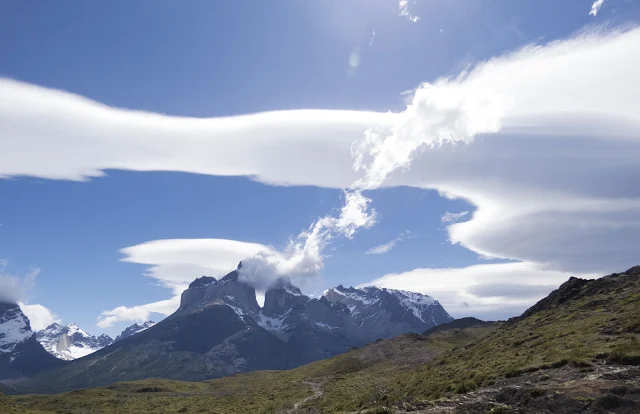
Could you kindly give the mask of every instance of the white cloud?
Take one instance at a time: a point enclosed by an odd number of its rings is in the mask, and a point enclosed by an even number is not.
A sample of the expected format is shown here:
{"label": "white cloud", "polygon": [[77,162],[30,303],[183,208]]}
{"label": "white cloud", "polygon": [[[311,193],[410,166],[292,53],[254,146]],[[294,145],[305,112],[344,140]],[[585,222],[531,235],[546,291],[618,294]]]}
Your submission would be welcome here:
{"label": "white cloud", "polygon": [[126,262],[150,265],[146,270],[145,275],[156,279],[164,286],[172,289],[174,293],[179,295],[195,278],[205,275],[218,278],[235,269],[240,261],[255,254],[260,251],[272,251],[270,247],[261,244],[222,239],[167,239],[151,241],[121,249],[120,252],[126,256],[121,260]]}
{"label": "white cloud", "polygon": [[20,277],[9,273],[7,269],[9,266],[9,261],[6,259],[0,259],[0,302],[19,303],[17,302],[25,300],[28,294],[35,286],[36,278],[40,271],[38,268],[31,268],[25,275]]}
{"label": "white cloud", "polygon": [[397,238],[386,243],[376,246],[373,247],[369,249],[364,253],[367,255],[378,255],[383,254],[388,252],[395,247],[395,246],[399,239]]}
{"label": "white cloud", "polygon": [[[0,80],[0,176],[28,175],[46,178],[79,180],[102,175],[105,169],[182,171],[218,175],[247,175],[266,183],[360,189],[402,185],[435,189],[446,197],[466,199],[477,208],[469,221],[449,225],[449,239],[485,256],[516,259],[559,271],[583,273],[606,273],[636,265],[640,240],[640,172],[636,165],[640,155],[640,81],[635,72],[640,63],[640,28],[623,31],[586,33],[568,40],[526,47],[482,63],[454,78],[441,79],[418,87],[405,112],[394,114],[348,111],[282,111],[226,118],[196,119],[113,109],[74,95],[9,80]],[[314,244],[293,249],[295,262],[313,269]],[[353,150],[359,171],[353,171],[351,146]]]}
{"label": "white cloud", "polygon": [[400,234],[399,236],[388,242],[371,248],[366,251],[364,255],[378,255],[386,253],[393,249],[396,245],[398,243],[402,241],[408,237],[410,233],[407,231]]}
{"label": "white cloud", "polygon": [[99,317],[97,325],[102,328],[107,328],[118,322],[148,320],[151,313],[159,313],[166,316],[177,310],[180,302],[180,295],[192,280],[202,275],[211,276],[218,278],[236,268],[239,262],[244,262],[239,277],[256,288],[258,298],[262,300],[262,293],[277,277],[288,276],[296,284],[304,285],[310,283],[307,279],[317,277],[323,266],[322,250],[331,239],[338,234],[351,239],[358,228],[372,226],[375,222],[375,212],[368,209],[369,200],[358,191],[345,191],[345,203],[337,217],[329,216],[318,219],[308,230],[303,232],[282,251],[264,245],[224,239],[168,239],[151,241],[119,250],[127,256],[121,261],[150,265],[144,274],[159,281],[161,285],[171,289],[175,295],[172,299],[133,307],[120,306],[111,310],[103,311]]}
{"label": "white cloud", "polygon": [[399,16],[407,18],[410,21],[414,23],[418,22],[420,20],[420,16],[412,15],[409,10],[409,0],[399,0],[398,5],[399,12]]}
{"label": "white cloud", "polygon": [[[297,110],[272,112],[230,117],[202,119],[179,117],[111,108],[76,95],[0,78],[0,123],[4,126],[0,132],[0,177],[29,176],[52,179],[83,180],[104,175],[103,169],[115,169],[141,171],[176,171],[225,176],[249,176],[266,183],[290,185],[315,185],[338,188],[347,187],[356,177],[351,168],[350,145],[372,125],[389,126],[396,115],[370,112],[319,110]],[[333,168],[319,168],[318,160],[332,160]]]}
{"label": "white cloud", "polygon": [[126,256],[121,261],[149,265],[145,272],[146,276],[156,279],[161,285],[172,290],[174,296],[170,299],[131,307],[120,306],[110,310],[103,311],[98,318],[97,325],[102,328],[108,328],[119,322],[142,322],[148,320],[153,312],[166,316],[178,309],[180,302],[180,295],[194,279],[204,275],[219,278],[236,268],[240,261],[255,254],[259,251],[271,251],[269,247],[255,243],[250,243],[224,239],[167,239],[151,241],[121,249],[120,252]]}
{"label": "white cloud", "polygon": [[37,331],[41,330],[54,323],[61,323],[61,319],[50,310],[44,306],[39,304],[27,304],[23,302],[19,302],[19,305],[22,311],[27,317],[29,319],[32,330]]}
{"label": "white cloud", "polygon": [[349,190],[344,192],[345,201],[338,217],[328,216],[323,217],[314,222],[308,229],[300,233],[296,239],[290,241],[286,249],[282,251],[264,249],[251,257],[243,261],[241,276],[259,290],[265,290],[275,279],[285,276],[289,277],[294,283],[302,285],[310,283],[318,276],[324,265],[323,260],[323,250],[334,237],[341,236],[351,239],[359,228],[368,228],[374,225],[376,221],[376,212],[369,208],[370,199],[362,195],[360,190]]}
{"label": "white cloud", "polygon": [[[398,288],[418,292],[432,296],[439,301],[448,312],[457,318],[471,315],[488,320],[508,318],[519,314],[548,294],[571,276],[567,273],[543,270],[531,263],[518,263],[485,264],[459,268],[416,269],[405,273],[387,275],[366,284],[387,288]],[[590,274],[583,277],[592,277]]]}
{"label": "white cloud", "polygon": [[317,277],[323,266],[322,250],[331,239],[338,234],[351,239],[358,228],[372,226],[375,222],[375,212],[368,209],[370,200],[355,190],[345,192],[345,203],[337,217],[327,216],[319,219],[303,232],[282,251],[261,244],[222,239],[168,239],[151,241],[119,250],[126,256],[122,261],[150,265],[144,274],[159,281],[162,286],[172,289],[175,296],[169,300],[131,307],[121,306],[102,312],[98,318],[97,325],[102,328],[110,327],[119,322],[149,320],[151,313],[159,313],[166,316],[178,309],[180,301],[180,295],[195,278],[204,275],[219,278],[237,267],[239,261],[243,262],[240,278],[258,290],[257,296],[262,300],[262,293],[277,278],[288,275],[295,283],[303,285],[309,283],[306,279]]}
{"label": "white cloud", "polygon": [[593,16],[595,17],[602,6],[604,2],[604,0],[596,0],[592,5],[589,15]]}
{"label": "white cloud", "polygon": [[469,214],[469,212],[468,211],[464,211],[459,213],[452,213],[447,211],[440,220],[444,223],[452,223],[457,221],[463,217]]}
{"label": "white cloud", "polygon": [[180,304],[180,295],[175,295],[170,299],[132,307],[120,306],[110,310],[102,311],[97,320],[97,326],[101,328],[108,328],[119,322],[141,323],[150,319],[150,315],[154,313],[168,316],[177,310]]}

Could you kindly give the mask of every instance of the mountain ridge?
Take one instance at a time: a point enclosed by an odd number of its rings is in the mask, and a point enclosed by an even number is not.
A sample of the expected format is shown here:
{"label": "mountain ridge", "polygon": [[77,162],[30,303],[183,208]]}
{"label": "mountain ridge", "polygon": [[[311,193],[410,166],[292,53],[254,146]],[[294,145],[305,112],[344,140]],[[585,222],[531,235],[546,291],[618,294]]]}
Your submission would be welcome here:
{"label": "mountain ridge", "polygon": [[152,379],[114,384],[108,387],[89,389],[63,395],[14,397],[8,401],[19,408],[71,408],[80,410],[88,405],[94,408],[118,409],[140,412],[162,411],[195,411],[253,413],[259,412],[318,413],[352,412],[371,413],[542,413],[636,413],[640,408],[640,268],[598,279],[578,281],[571,279],[519,316],[504,322],[482,322],[475,320],[458,320],[423,334],[408,334],[377,341],[331,358],[286,371],[256,371],[198,383]]}
{"label": "mountain ridge", "polygon": [[[277,281],[265,292],[265,302],[262,308],[257,304],[254,287],[242,282],[237,269],[219,279],[204,276],[194,280],[182,294],[180,306],[177,311],[160,322],[132,336],[124,338],[81,359],[72,361],[61,369],[46,373],[26,382],[43,392],[78,388],[87,384],[102,385],[121,380],[131,380],[152,377],[161,377],[189,380],[204,380],[257,369],[288,369],[341,353],[355,346],[361,346],[376,339],[395,335],[398,323],[405,332],[420,332],[434,324],[453,320],[438,302],[423,295],[423,310],[432,309],[432,319],[426,321],[417,319],[413,308],[402,301],[407,295],[369,287],[363,295],[372,295],[380,299],[374,303],[357,303],[359,311],[371,315],[377,314],[374,325],[357,324],[352,315],[352,310],[340,300],[330,300],[325,296],[310,299],[286,279]],[[56,382],[49,380],[55,375]]]}

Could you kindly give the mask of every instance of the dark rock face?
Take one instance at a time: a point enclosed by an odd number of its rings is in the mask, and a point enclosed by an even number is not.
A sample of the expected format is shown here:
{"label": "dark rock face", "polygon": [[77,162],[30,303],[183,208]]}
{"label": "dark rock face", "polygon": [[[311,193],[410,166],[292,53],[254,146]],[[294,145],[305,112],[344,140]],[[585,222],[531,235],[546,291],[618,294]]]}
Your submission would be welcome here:
{"label": "dark rock face", "polygon": [[352,288],[346,288],[341,285],[326,291],[325,298],[334,303],[342,303],[349,309],[356,324],[363,330],[368,338],[373,339],[384,337],[391,337],[411,332],[421,333],[430,328],[454,320],[437,301],[428,296],[406,291],[389,289],[380,289],[376,287],[367,287],[360,289]]}
{"label": "dark rock face", "polygon": [[296,286],[292,285],[288,279],[279,279],[265,294],[265,302],[262,310],[264,314],[268,316],[281,315],[285,312],[298,306],[303,306],[310,299],[302,293]]}
{"label": "dark rock face", "polygon": [[398,333],[421,332],[437,323],[448,322],[451,318],[437,302],[426,296],[406,292],[369,288],[365,291],[351,288],[350,292],[366,296],[366,301],[340,299],[337,291],[317,299],[306,296],[286,279],[277,280],[265,293],[264,308],[258,305],[254,288],[242,282],[239,276],[240,267],[219,280],[204,276],[195,280],[182,294],[180,308],[164,320],[133,335],[121,335],[112,345],[74,362],[55,372],[56,381],[49,375],[44,375],[23,385],[24,391],[55,392],[90,386],[104,385],[117,381],[156,377],[196,381],[229,375],[238,372],[262,369],[287,369],[342,353],[355,346]]}
{"label": "dark rock face", "polygon": [[31,329],[29,320],[22,312],[19,306],[15,304],[0,302],[0,379],[18,378],[26,375],[30,375],[36,372],[60,366],[64,363],[48,353],[37,340],[35,334]]}

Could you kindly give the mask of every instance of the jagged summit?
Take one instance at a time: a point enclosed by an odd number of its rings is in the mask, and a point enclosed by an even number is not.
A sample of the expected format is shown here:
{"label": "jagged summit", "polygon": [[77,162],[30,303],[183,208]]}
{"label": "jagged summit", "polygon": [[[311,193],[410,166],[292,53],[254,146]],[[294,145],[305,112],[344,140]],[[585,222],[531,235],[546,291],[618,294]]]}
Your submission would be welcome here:
{"label": "jagged summit", "polygon": [[[286,277],[275,281],[265,293],[265,302],[261,309],[257,302],[255,289],[241,279],[237,268],[220,279],[205,276],[197,278],[182,294],[180,308],[166,319],[131,336],[120,338],[108,347],[70,363],[60,374],[66,378],[63,389],[82,386],[107,384],[114,381],[158,377],[192,380],[202,380],[250,370],[287,369],[332,356],[377,339],[410,332],[419,333],[450,318],[438,303],[424,296],[375,288],[335,288],[335,297],[328,295],[317,298],[308,297]],[[347,290],[355,302],[345,300]]]}
{"label": "jagged summit", "polygon": [[369,335],[378,335],[382,337],[390,337],[405,333],[414,332],[419,333],[440,324],[449,322],[453,319],[438,302],[429,296],[409,291],[381,288],[373,286],[368,286],[361,288],[339,286],[326,290],[323,296],[333,303],[341,303],[347,307],[356,323],[362,329]]}
{"label": "jagged summit", "polygon": [[0,378],[16,378],[33,373],[37,371],[55,367],[61,362],[47,352],[38,342],[28,319],[17,304],[13,303],[0,302]]}
{"label": "jagged summit", "polygon": [[146,321],[143,323],[136,323],[124,329],[121,334],[116,337],[114,341],[115,342],[119,341],[134,335],[144,331],[156,324],[154,321]]}
{"label": "jagged summit", "polygon": [[192,282],[189,284],[189,288],[204,287],[217,282],[216,278],[207,276],[203,276],[201,277],[196,279]]}
{"label": "jagged summit", "polygon": [[34,335],[31,329],[29,320],[22,312],[17,304],[1,302],[0,305],[0,353],[12,353],[16,347]]}
{"label": "jagged summit", "polygon": [[36,337],[38,341],[50,354],[60,359],[67,360],[71,360],[83,357],[90,354],[111,344],[114,340],[107,335],[93,336],[87,333],[79,327],[77,323],[72,323],[64,326],[57,323],[53,323],[46,328],[36,333]]}

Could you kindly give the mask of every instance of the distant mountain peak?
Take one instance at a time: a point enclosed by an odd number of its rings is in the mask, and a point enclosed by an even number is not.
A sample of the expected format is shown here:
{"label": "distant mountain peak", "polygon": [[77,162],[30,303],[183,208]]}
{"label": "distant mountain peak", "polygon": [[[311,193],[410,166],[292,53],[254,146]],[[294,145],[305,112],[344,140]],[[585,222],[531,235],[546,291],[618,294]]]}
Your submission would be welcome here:
{"label": "distant mountain peak", "polygon": [[354,319],[359,326],[372,334],[383,325],[387,327],[383,337],[388,337],[409,332],[422,332],[434,326],[454,320],[436,300],[427,295],[408,291],[367,286],[360,288],[338,286],[324,291],[324,295],[331,303],[340,303],[346,306]]}
{"label": "distant mountain peak", "polygon": [[217,282],[216,278],[207,276],[203,276],[201,277],[196,279],[192,282],[190,283],[189,288],[205,287],[215,283]]}
{"label": "distant mountain peak", "polygon": [[18,377],[56,366],[59,361],[44,350],[37,340],[35,334],[31,329],[30,322],[17,304],[0,302],[0,379]]}
{"label": "distant mountain peak", "polygon": [[142,323],[136,323],[124,329],[121,334],[117,336],[113,342],[117,342],[124,339],[139,333],[155,325],[157,323],[153,321],[146,321]]}
{"label": "distant mountain peak", "polygon": [[290,278],[286,277],[282,277],[275,280],[267,290],[281,290],[292,295],[297,296],[301,296],[303,295],[300,289],[291,282]]}
{"label": "distant mountain peak", "polygon": [[46,328],[36,333],[37,339],[47,352],[59,359],[66,360],[73,360],[90,354],[111,344],[114,340],[107,335],[101,335],[97,337],[90,335],[80,328],[78,324],[74,322],[63,326],[56,323],[50,325]]}

